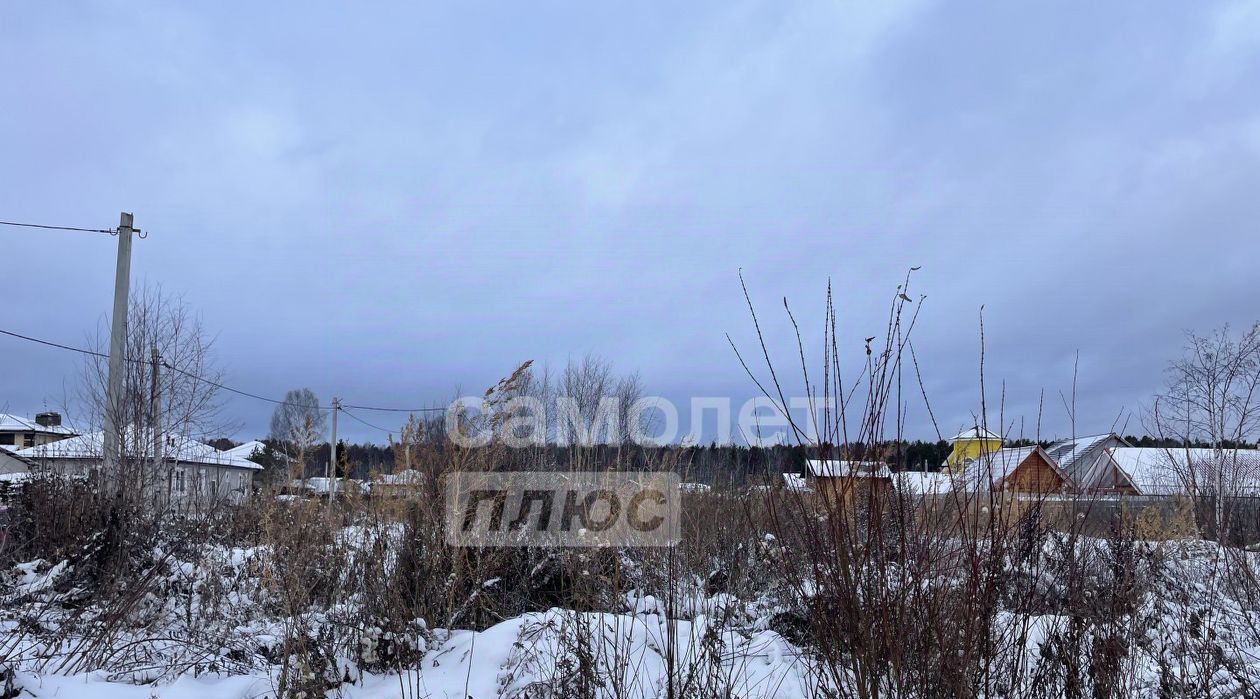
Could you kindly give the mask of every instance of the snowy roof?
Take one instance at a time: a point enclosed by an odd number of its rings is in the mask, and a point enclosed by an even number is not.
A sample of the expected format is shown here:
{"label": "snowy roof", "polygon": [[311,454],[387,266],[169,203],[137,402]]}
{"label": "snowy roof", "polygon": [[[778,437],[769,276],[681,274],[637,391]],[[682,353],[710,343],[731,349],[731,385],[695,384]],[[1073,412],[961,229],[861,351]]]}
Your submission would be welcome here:
{"label": "snowy roof", "polygon": [[1014,472],[1015,468],[1031,455],[1038,448],[1034,446],[1001,449],[987,453],[967,464],[956,474],[962,486],[968,490],[999,488],[1005,478]]}
{"label": "snowy roof", "polygon": [[380,474],[373,479],[373,484],[388,485],[420,485],[426,482],[426,475],[414,469],[407,469],[395,474]]}
{"label": "snowy roof", "polygon": [[[163,458],[171,461],[255,470],[261,470],[261,466],[242,457],[233,455],[187,437],[167,433],[162,439]],[[94,432],[24,449],[15,452],[20,456],[36,461],[47,459],[103,459],[103,432]],[[147,447],[150,440],[142,439],[138,442]],[[131,438],[124,443],[132,443]]]}
{"label": "snowy roof", "polygon": [[974,427],[963,431],[954,436],[951,441],[970,440],[981,440],[990,441],[994,440],[1001,441],[1001,437],[985,429],[975,425]]}
{"label": "snowy roof", "polygon": [[949,492],[953,487],[953,480],[949,473],[942,472],[905,471],[894,474],[894,482],[899,491],[907,495],[933,495]]}
{"label": "snowy roof", "polygon": [[1088,488],[1114,484],[1104,482],[1109,474],[1110,460],[1106,452],[1107,448],[1128,447],[1128,443],[1113,433],[1104,433],[1095,435],[1064,440],[1052,444],[1045,450],[1054,463],[1058,465],[1077,488]]}
{"label": "snowy roof", "polygon": [[30,467],[34,465],[29,459],[17,454],[16,450],[0,450],[0,473],[28,471]]}
{"label": "snowy roof", "polygon": [[248,459],[257,452],[260,453],[266,449],[266,445],[262,442],[257,440],[252,440],[227,450],[223,450],[223,453],[236,457]]}
{"label": "snowy roof", "polygon": [[351,479],[340,478],[336,479],[331,479],[324,477],[313,477],[304,479],[295,479],[290,482],[290,489],[304,489],[315,493],[326,494],[331,490],[335,492],[341,492],[352,489],[356,489],[363,493],[369,490],[368,484]]}
{"label": "snowy roof", "polygon": [[1142,495],[1168,495],[1192,492],[1199,489],[1215,490],[1218,470],[1223,479],[1222,490],[1227,493],[1254,493],[1260,490],[1260,450],[1223,450],[1219,452],[1208,448],[1149,448],[1121,447],[1108,450],[1115,464],[1127,474]]}
{"label": "snowy roof", "polygon": [[35,420],[11,414],[0,413],[0,431],[9,432],[34,432],[63,435],[74,435],[73,431],[62,425],[47,426],[38,424]]}
{"label": "snowy roof", "polygon": [[806,461],[810,474],[814,477],[842,477],[865,478],[879,478],[884,479],[891,478],[891,472],[886,464],[882,462],[838,460],[826,460],[810,459]]}
{"label": "snowy roof", "polygon": [[789,490],[796,491],[806,491],[810,489],[803,475],[795,473],[782,473],[784,487]]}

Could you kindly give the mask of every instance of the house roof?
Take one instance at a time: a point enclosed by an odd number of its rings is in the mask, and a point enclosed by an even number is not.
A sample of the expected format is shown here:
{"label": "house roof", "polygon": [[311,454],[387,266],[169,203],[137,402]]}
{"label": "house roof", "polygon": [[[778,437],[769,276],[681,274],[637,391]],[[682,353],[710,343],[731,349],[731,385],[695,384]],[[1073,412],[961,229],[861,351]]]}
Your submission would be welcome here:
{"label": "house roof", "polygon": [[0,474],[29,471],[31,467],[35,465],[30,459],[19,455],[16,451],[4,450],[0,450]]}
{"label": "house roof", "polygon": [[884,462],[809,459],[806,463],[810,473],[814,477],[880,478],[885,479],[891,478],[891,471]]}
{"label": "house roof", "polygon": [[955,474],[964,488],[968,490],[989,489],[1000,487],[1005,478],[1014,472],[1015,468],[1031,455],[1038,448],[1034,446],[1007,448],[987,453],[972,461]]}
{"label": "house roof", "polygon": [[1001,437],[988,430],[975,425],[974,427],[964,430],[955,435],[951,440],[952,441],[978,440],[991,441],[996,440],[1001,442]]}
{"label": "house roof", "polygon": [[[162,439],[163,459],[185,463],[210,465],[252,470],[261,470],[261,466],[243,457],[230,454],[190,438],[167,433]],[[103,433],[98,431],[19,450],[18,455],[36,462],[49,459],[103,459]],[[138,442],[147,445],[149,440],[145,439]]]}
{"label": "house roof", "polygon": [[248,459],[257,452],[261,452],[265,450],[266,446],[263,442],[256,440],[252,440],[227,450],[223,450],[223,453],[236,457]]}
{"label": "house roof", "polygon": [[427,482],[427,476],[423,473],[414,469],[407,469],[393,474],[380,474],[373,478],[372,483],[383,485],[421,485]]}
{"label": "house roof", "polygon": [[1169,495],[1193,492],[1200,489],[1215,490],[1218,470],[1223,481],[1223,492],[1237,494],[1260,494],[1260,450],[1223,450],[1219,452],[1208,448],[1152,448],[1118,447],[1107,450],[1114,462],[1130,479],[1142,495]]}
{"label": "house roof", "polygon": [[295,479],[290,482],[290,489],[304,489],[313,493],[326,494],[330,492],[343,492],[354,489],[364,493],[370,491],[370,486],[353,479],[340,478],[330,479],[326,477],[312,477],[304,479]]}
{"label": "house roof", "polygon": [[793,491],[808,491],[810,488],[803,475],[796,473],[783,473],[782,476],[785,489]]}
{"label": "house roof", "polygon": [[62,425],[47,426],[38,424],[35,420],[11,414],[0,413],[0,431],[33,432],[62,435],[66,436],[73,435],[73,431]]}
{"label": "house roof", "polygon": [[1053,461],[1067,476],[1070,482],[1077,488],[1090,488],[1113,485],[1105,482],[1110,474],[1111,460],[1106,449],[1118,447],[1129,447],[1130,445],[1114,433],[1105,433],[1055,442],[1045,450]]}
{"label": "house roof", "polygon": [[934,495],[949,492],[953,487],[953,480],[949,473],[942,472],[905,471],[896,473],[893,478],[895,485],[905,495]]}

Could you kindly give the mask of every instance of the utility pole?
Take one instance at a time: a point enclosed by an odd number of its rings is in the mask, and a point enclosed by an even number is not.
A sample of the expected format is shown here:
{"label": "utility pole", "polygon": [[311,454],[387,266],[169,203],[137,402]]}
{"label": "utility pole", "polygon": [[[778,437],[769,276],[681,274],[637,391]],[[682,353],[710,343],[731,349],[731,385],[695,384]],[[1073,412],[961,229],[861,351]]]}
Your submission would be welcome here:
{"label": "utility pole", "polygon": [[337,451],[337,415],[340,408],[339,400],[336,396],[331,399],[331,425],[330,448],[330,459],[328,467],[327,478],[329,490],[328,494],[330,511],[333,498],[335,494],[335,483]]}
{"label": "utility pole", "polygon": [[[162,435],[160,429],[159,367],[160,363],[160,356],[156,346],[151,346],[151,374],[149,423],[151,432],[153,467],[152,478],[157,479],[162,471]],[[166,483],[167,487],[166,496],[169,503],[171,489],[170,474],[167,474]]]}
{"label": "utility pole", "polygon": [[120,216],[120,223],[117,231],[118,241],[115,283],[104,421],[103,456],[106,471],[105,477],[119,478],[120,493],[122,488],[119,450],[121,442],[120,431],[124,354],[128,329],[128,298],[133,225],[133,214],[124,212]]}

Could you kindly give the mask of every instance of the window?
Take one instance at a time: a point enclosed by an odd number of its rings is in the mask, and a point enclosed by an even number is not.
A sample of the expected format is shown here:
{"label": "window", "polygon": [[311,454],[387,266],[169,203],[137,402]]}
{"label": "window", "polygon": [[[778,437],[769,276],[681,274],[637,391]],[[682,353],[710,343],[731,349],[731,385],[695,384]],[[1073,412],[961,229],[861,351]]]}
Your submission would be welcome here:
{"label": "window", "polygon": [[183,494],[185,491],[186,486],[185,475],[185,471],[181,469],[175,473],[175,480],[176,492]]}
{"label": "window", "polygon": [[15,445],[15,435],[12,433],[0,433],[0,445]]}
{"label": "window", "polygon": [[23,440],[23,446],[27,448],[35,446],[35,433],[25,433]]}
{"label": "window", "polygon": [[242,474],[238,474],[238,490],[244,492],[246,487],[245,484],[245,476],[242,472]]}

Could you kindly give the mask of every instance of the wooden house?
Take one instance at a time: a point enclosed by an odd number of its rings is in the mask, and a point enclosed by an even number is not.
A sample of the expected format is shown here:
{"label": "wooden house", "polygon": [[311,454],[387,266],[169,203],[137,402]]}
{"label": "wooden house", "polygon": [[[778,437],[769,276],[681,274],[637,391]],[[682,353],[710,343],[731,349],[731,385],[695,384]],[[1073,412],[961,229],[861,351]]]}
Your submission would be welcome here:
{"label": "wooden house", "polygon": [[986,490],[1046,494],[1136,494],[1138,490],[1129,476],[1112,457],[1112,450],[1131,446],[1117,435],[1109,433],[1058,441],[1045,448],[1034,446],[1001,449],[971,462],[956,474],[968,490]]}
{"label": "wooden house", "polygon": [[842,502],[848,507],[885,501],[893,492],[892,474],[887,465],[881,462],[837,460],[820,460],[807,460],[807,480],[819,494],[837,503]]}

